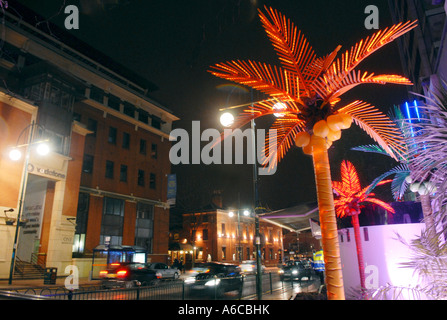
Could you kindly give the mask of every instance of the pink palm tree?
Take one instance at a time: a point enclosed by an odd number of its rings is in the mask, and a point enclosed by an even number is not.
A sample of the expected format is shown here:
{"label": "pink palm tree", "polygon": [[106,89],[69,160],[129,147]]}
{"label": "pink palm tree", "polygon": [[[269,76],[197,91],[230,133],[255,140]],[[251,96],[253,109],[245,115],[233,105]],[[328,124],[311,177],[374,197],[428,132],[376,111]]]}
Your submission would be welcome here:
{"label": "pink palm tree", "polygon": [[[388,204],[374,197],[373,193],[368,192],[369,186],[362,188],[361,187],[357,172],[351,162],[344,160],[341,165],[341,182],[335,181],[332,182],[333,190],[336,196],[334,203],[337,217],[342,217],[351,216],[354,232],[357,251],[361,288],[365,290],[365,278],[363,252],[360,234],[360,228],[358,216],[361,212],[362,203],[367,202],[376,204],[388,211],[394,213],[394,209]],[[376,185],[378,186],[393,181],[391,180],[383,180]]]}

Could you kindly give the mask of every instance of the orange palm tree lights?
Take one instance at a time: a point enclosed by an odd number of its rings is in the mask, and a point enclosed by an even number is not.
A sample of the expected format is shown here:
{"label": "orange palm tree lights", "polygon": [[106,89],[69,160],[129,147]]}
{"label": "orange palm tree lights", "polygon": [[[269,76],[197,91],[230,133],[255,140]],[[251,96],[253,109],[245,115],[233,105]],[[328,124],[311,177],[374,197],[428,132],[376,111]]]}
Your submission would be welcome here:
{"label": "orange palm tree lights", "polygon": [[253,61],[231,61],[217,64],[209,71],[215,76],[247,86],[269,95],[270,99],[255,103],[249,108],[237,116],[232,126],[236,128],[244,125],[256,118],[273,114],[277,116],[272,128],[277,130],[275,149],[270,151],[266,146],[266,163],[277,164],[269,158],[280,161],[294,144],[313,157],[322,236],[322,244],[325,258],[328,299],[344,299],[344,292],[339,253],[337,228],[334,207],[329,162],[327,148],[341,136],[340,130],[349,128],[352,121],[364,130],[393,157],[405,151],[400,141],[399,130],[387,116],[371,105],[359,100],[346,104],[340,104],[342,95],[357,85],[369,83],[382,84],[389,83],[411,85],[409,79],[396,75],[375,75],[371,73],[358,71],[356,68],[360,62],[377,50],[417,26],[414,22],[400,23],[375,33],[356,44],[336,59],[341,46],[337,47],[332,53],[322,57],[317,57],[312,47],[304,36],[289,19],[276,10],[265,7],[265,14],[259,9],[259,16],[263,26],[280,60],[281,67]]}
{"label": "orange palm tree lights", "polygon": [[[388,211],[394,213],[394,209],[388,204],[380,200],[373,197],[374,193],[367,193],[371,186],[371,185],[361,189],[361,187],[357,172],[351,162],[347,161],[343,161],[341,165],[341,182],[336,181],[332,182],[332,185],[334,192],[337,196],[334,202],[337,217],[341,217],[351,216],[354,232],[357,251],[361,288],[365,290],[365,269],[363,256],[363,252],[360,234],[360,228],[358,215],[360,214],[361,207],[364,202],[368,202],[376,204]],[[383,180],[376,185],[377,186],[391,182],[393,180]]]}

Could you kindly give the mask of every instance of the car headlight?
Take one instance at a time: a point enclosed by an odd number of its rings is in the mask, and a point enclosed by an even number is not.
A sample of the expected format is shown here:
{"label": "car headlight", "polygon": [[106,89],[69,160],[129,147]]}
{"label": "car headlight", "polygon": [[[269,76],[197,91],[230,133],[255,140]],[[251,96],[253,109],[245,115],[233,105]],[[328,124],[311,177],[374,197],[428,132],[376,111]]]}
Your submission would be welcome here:
{"label": "car headlight", "polygon": [[214,279],[207,281],[205,284],[205,286],[216,286],[220,283],[220,279]]}
{"label": "car headlight", "polygon": [[292,273],[293,274],[295,275],[298,274],[298,270],[293,270]]}
{"label": "car headlight", "polygon": [[183,281],[187,284],[194,283],[195,281],[195,277],[189,277],[187,278]]}
{"label": "car headlight", "polygon": [[277,272],[280,274],[283,274],[284,272],[285,271],[281,269]]}

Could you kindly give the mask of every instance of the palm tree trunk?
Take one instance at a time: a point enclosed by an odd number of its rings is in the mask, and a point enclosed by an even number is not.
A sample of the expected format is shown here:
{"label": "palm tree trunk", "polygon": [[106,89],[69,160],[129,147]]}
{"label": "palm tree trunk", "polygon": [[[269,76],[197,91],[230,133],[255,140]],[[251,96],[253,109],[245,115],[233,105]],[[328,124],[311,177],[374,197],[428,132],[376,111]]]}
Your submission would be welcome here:
{"label": "palm tree trunk", "polygon": [[344,300],[345,298],[339,248],[338,235],[335,210],[329,161],[325,140],[320,138],[313,143],[312,153],[316,184],[320,222],[322,237],[322,243],[325,266],[327,293],[329,300]]}
{"label": "palm tree trunk", "polygon": [[426,195],[420,195],[421,205],[427,232],[430,237],[434,236],[436,231],[435,230],[435,224],[432,210],[431,206],[431,202],[430,195],[428,194]]}
{"label": "palm tree trunk", "polygon": [[360,233],[360,228],[358,214],[359,213],[352,215],[352,223],[354,231],[356,245],[357,251],[358,262],[360,278],[360,281],[362,292],[365,290],[365,269],[363,256],[363,252]]}

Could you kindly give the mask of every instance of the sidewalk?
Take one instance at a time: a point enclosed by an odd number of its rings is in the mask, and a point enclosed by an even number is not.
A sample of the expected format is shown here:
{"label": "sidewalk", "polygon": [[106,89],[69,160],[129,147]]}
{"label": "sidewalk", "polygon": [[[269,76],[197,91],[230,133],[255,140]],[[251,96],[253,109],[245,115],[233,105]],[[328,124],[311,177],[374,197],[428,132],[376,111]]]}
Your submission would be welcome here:
{"label": "sidewalk", "polygon": [[[44,284],[44,279],[34,279],[16,280],[12,280],[12,284],[9,284],[7,279],[0,280],[0,289],[5,291],[14,289],[19,288],[26,288],[49,287],[65,287],[66,276],[56,278],[56,284],[52,285]],[[79,286],[92,285],[100,285],[100,280],[90,280],[87,278],[79,278]]]}

